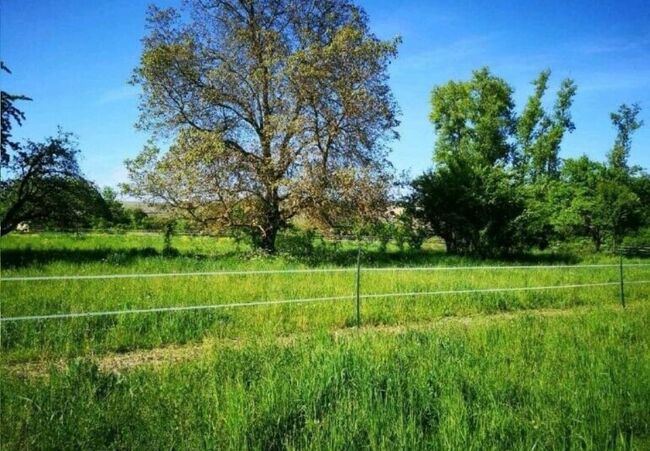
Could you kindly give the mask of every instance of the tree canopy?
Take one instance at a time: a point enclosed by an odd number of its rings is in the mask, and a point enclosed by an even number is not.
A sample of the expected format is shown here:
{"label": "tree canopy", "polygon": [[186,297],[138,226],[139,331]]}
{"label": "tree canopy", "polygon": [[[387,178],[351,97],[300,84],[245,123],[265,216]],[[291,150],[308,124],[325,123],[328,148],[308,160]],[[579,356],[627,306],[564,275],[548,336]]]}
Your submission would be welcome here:
{"label": "tree canopy", "polygon": [[60,131],[57,136],[48,138],[42,142],[27,141],[19,145],[16,150],[8,154],[8,163],[4,166],[3,179],[0,183],[0,211],[2,215],[1,232],[4,235],[14,230],[22,222],[64,228],[87,226],[92,223],[92,218],[104,214],[104,205],[102,197],[94,185],[83,177],[77,162],[78,149],[71,134]]}
{"label": "tree canopy", "polygon": [[132,81],[143,88],[139,126],[175,141],[166,153],[149,145],[140,156],[127,162],[131,180],[125,191],[153,202],[163,203],[195,220],[217,228],[237,228],[247,230],[265,250],[273,251],[276,233],[298,214],[306,214],[325,229],[353,215],[376,215],[387,201],[387,141],[396,137],[397,107],[387,83],[387,67],[397,50],[398,40],[381,41],[370,32],[365,11],[347,0],[316,0],[308,3],[291,0],[191,0],[183,14],[173,9],[150,8],[148,23],[149,33],[144,40],[144,51]]}
{"label": "tree canopy", "polygon": [[622,104],[617,111],[610,114],[611,121],[617,131],[615,142],[613,147],[608,155],[608,163],[611,168],[620,171],[626,172],[629,170],[628,161],[631,148],[632,138],[633,133],[643,125],[643,121],[638,120],[638,116],[641,110],[639,104],[631,104],[633,105]]}
{"label": "tree canopy", "polygon": [[585,157],[563,161],[559,155],[563,137],[575,129],[570,112],[577,87],[571,79],[561,81],[552,109],[548,112],[543,105],[551,72],[544,69],[533,82],[534,91],[519,115],[515,113],[511,86],[484,68],[474,72],[469,81],[453,81],[433,89],[431,119],[437,134],[434,153],[435,168],[414,180],[412,193],[409,199],[410,210],[444,239],[450,252],[489,255],[511,253],[524,250],[531,246],[546,247],[553,240],[589,237],[598,251],[605,240],[617,246],[626,234],[639,228],[648,214],[642,200],[647,198],[648,177],[637,168],[629,168],[627,162],[631,146],[631,135],[643,124],[637,118],[641,108],[623,104],[611,117],[617,136],[607,164],[594,162]]}

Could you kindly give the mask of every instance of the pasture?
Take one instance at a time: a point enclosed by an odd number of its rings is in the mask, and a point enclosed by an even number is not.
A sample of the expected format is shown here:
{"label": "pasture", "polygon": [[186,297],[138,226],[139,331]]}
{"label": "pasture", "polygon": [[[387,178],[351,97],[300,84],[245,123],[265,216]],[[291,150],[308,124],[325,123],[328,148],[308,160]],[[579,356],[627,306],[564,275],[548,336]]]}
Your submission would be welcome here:
{"label": "pasture", "polygon": [[[376,242],[361,245],[360,310],[361,328],[356,328],[357,243],[318,241],[305,252],[288,236],[280,240],[278,256],[262,256],[231,240],[186,236],[173,238],[174,252],[163,252],[163,237],[153,234],[46,234],[12,235],[2,238],[2,442],[4,448],[241,448],[266,449],[371,447],[376,448],[493,448],[642,449],[650,444],[650,282],[649,260],[626,258],[624,270],[626,308],[621,308],[619,257],[606,254],[574,255],[546,252],[505,261],[449,257],[435,241],[420,250],[380,249]],[[94,313],[114,312],[108,315],[16,320],[11,318]],[[124,314],[124,310],[165,310]],[[87,278],[59,279],[71,275]]]}

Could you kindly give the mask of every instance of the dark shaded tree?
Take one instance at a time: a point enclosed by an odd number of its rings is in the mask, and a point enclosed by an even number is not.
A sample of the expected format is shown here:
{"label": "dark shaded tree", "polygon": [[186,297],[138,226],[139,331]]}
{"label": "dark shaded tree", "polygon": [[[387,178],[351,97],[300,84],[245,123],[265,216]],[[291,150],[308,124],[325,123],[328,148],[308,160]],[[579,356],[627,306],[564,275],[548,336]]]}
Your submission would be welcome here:
{"label": "dark shaded tree", "polygon": [[[15,106],[15,102],[20,101],[29,101],[33,99],[23,95],[17,95],[8,93],[3,90],[0,92],[1,104],[1,128],[0,163],[4,166],[8,164],[9,160],[9,152],[18,150],[20,144],[16,141],[12,140],[11,132],[14,124],[21,125],[25,118],[24,112]],[[0,60],[0,70],[10,74],[12,72]]]}
{"label": "dark shaded tree", "polygon": [[96,187],[82,176],[77,160],[79,151],[70,134],[59,131],[57,137],[51,137],[40,143],[28,141],[18,146],[16,150],[9,152],[9,158],[0,183],[0,194],[1,234],[4,235],[14,230],[22,222],[51,227],[72,228],[91,225],[93,217],[106,214],[105,205]]}
{"label": "dark shaded tree", "polygon": [[408,200],[409,208],[413,215],[431,228],[433,232],[444,240],[449,253],[491,255],[512,253],[518,249],[515,221],[523,209],[523,203],[511,185],[510,179],[503,169],[480,168],[468,168],[461,162],[454,162],[427,172],[413,181],[413,191]]}
{"label": "dark shaded tree", "polygon": [[117,226],[127,226],[131,225],[131,218],[128,212],[122,203],[118,198],[118,192],[110,187],[105,187],[101,192],[101,196],[105,205],[106,214],[102,217],[97,225],[101,227],[106,226],[110,227]]}

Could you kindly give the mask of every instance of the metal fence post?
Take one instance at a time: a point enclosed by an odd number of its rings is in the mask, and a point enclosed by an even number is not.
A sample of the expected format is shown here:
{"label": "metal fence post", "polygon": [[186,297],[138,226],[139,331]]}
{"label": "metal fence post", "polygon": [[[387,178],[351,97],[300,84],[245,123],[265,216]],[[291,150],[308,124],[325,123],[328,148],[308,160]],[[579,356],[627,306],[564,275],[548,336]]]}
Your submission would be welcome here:
{"label": "metal fence post", "polygon": [[624,276],[623,257],[623,253],[621,250],[620,255],[620,300],[623,307],[625,308],[625,303],[624,284]]}
{"label": "metal fence post", "polygon": [[360,296],[361,274],[361,245],[359,241],[358,246],[357,264],[356,277],[356,318],[356,322],[357,328],[360,327]]}

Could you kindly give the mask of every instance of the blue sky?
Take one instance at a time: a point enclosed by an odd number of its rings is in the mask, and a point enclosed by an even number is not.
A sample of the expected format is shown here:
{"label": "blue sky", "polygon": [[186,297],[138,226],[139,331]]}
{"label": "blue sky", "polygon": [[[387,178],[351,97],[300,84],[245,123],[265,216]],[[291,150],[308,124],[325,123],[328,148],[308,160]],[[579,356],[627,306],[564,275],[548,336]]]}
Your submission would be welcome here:
{"label": "blue sky", "polygon": [[[434,133],[428,120],[430,91],[434,86],[452,79],[467,79],[473,69],[486,65],[514,86],[517,105],[520,109],[531,91],[530,82],[544,67],[553,69],[552,90],[565,77],[576,79],[578,92],[572,111],[577,130],[563,142],[562,157],[584,154],[602,160],[613,142],[615,134],[608,116],[622,102],[640,102],[647,125],[635,134],[631,161],[650,169],[650,4],[640,0],[624,1],[468,1],[362,0],[361,4],[369,14],[373,31],[383,39],[399,35],[403,38],[399,57],[391,66],[391,85],[402,112],[401,140],[393,144],[392,160],[397,168],[409,170],[414,175],[431,166]],[[2,75],[2,88],[10,92],[29,94],[35,101],[22,104],[28,120],[14,135],[37,140],[55,133],[58,125],[78,136],[83,155],[81,163],[86,175],[104,187],[125,181],[124,159],[135,156],[149,136],[134,129],[138,111],[137,89],[126,84],[139,59],[147,0],[3,0],[0,18],[0,56],[14,73],[10,76]],[[179,1],[161,0],[157,5],[177,5]]]}

